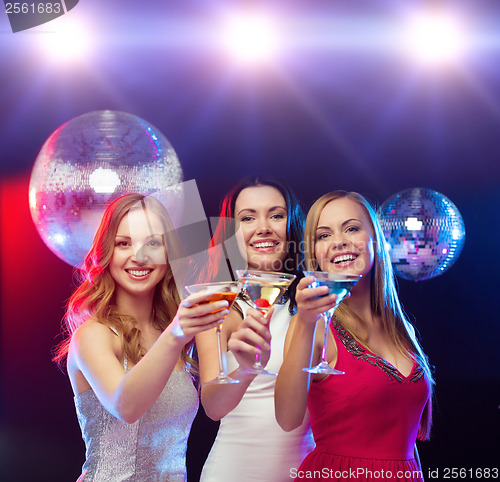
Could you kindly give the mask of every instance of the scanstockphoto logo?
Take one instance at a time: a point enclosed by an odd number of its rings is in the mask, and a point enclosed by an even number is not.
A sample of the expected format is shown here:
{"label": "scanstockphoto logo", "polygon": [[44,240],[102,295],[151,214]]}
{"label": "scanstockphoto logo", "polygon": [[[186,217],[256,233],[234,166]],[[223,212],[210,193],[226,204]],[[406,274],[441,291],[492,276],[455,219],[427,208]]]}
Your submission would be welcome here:
{"label": "scanstockphoto logo", "polygon": [[12,30],[14,33],[38,26],[51,21],[63,15],[71,10],[78,4],[79,0],[43,0],[19,2],[4,1],[5,10],[9,20]]}

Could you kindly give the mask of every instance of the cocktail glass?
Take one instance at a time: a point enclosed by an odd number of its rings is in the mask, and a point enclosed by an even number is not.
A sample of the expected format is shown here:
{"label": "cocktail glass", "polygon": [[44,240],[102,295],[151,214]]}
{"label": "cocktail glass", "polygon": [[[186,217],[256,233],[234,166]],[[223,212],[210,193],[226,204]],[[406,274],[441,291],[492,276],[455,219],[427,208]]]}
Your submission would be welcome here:
{"label": "cocktail glass", "polygon": [[[241,290],[241,286],[239,282],[213,282],[186,286],[185,288],[187,293],[190,294],[197,293],[204,290],[207,290],[211,293],[210,297],[200,302],[199,304],[213,303],[219,301],[226,300],[229,304],[228,309],[230,309],[236,297]],[[240,380],[228,376],[223,359],[223,355],[221,339],[221,330],[224,319],[223,317],[216,328],[218,352],[219,370],[218,376],[214,379],[207,382],[203,382],[203,385],[240,383]]]}
{"label": "cocktail glass", "polygon": [[[252,302],[254,308],[258,310],[265,315],[274,304],[278,300],[282,297],[288,287],[295,279],[295,275],[285,273],[254,270],[236,270],[236,273]],[[278,375],[268,371],[262,366],[260,354],[256,354],[254,363],[252,367],[247,369],[238,369],[236,374],[268,375],[273,377]]]}
{"label": "cocktail glass", "polygon": [[326,358],[327,354],[330,326],[331,319],[335,311],[338,306],[360,279],[361,275],[352,275],[339,273],[335,273],[315,271],[304,271],[304,276],[312,276],[316,279],[312,284],[313,288],[323,286],[327,286],[329,290],[328,295],[337,294],[336,303],[329,311],[323,313],[324,323],[324,338],[321,358],[321,362],[317,365],[313,367],[303,368],[304,371],[315,374],[339,375],[346,373],[330,366]]}

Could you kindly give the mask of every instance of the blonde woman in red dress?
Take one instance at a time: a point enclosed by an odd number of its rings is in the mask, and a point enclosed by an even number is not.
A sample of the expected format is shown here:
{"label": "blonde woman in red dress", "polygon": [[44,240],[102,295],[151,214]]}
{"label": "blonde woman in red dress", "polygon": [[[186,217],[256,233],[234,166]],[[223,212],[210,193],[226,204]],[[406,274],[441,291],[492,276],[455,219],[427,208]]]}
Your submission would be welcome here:
{"label": "blonde woman in red dress", "polygon": [[303,278],[298,285],[296,297],[298,312],[291,322],[287,335],[284,360],[276,383],[275,398],[276,418],[285,431],[292,430],[300,424],[308,407],[316,447],[291,474],[296,480],[311,479],[372,481],[393,480],[412,482],[423,480],[415,442],[429,438],[431,423],[431,398],[433,379],[427,359],[400,305],[383,234],[374,209],[361,195],[352,192],[336,191],[320,197],[308,212],[305,229],[306,267],[311,270],[363,275],[351,292],[351,296],[339,305],[332,320],[327,359],[331,366],[345,372],[344,375],[310,375],[301,369],[319,363],[323,341],[321,314],[334,306],[336,294],[328,295],[328,287],[309,288],[313,277]]}

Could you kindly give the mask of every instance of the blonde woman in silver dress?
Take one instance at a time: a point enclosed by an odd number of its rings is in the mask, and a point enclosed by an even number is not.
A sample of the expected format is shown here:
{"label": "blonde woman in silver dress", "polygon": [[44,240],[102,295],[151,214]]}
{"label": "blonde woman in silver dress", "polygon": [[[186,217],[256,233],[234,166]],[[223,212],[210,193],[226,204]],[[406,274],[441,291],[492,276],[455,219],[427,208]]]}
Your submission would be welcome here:
{"label": "blonde woman in silver dress", "polygon": [[76,410],[86,448],[86,458],[79,480],[101,482],[133,480],[142,481],[151,480],[186,481],[185,454],[189,432],[198,407],[198,395],[191,376],[192,362],[188,355],[194,336],[217,325],[221,317],[227,314],[227,302],[198,305],[209,293],[194,294],[180,303],[169,259],[178,248],[167,213],[157,200],[137,194],[128,194],[114,201],[106,210],[81,272],[83,280],[70,299],[66,315],[68,337],[59,348],[56,360],[60,362],[67,358],[67,370],[74,393]]}

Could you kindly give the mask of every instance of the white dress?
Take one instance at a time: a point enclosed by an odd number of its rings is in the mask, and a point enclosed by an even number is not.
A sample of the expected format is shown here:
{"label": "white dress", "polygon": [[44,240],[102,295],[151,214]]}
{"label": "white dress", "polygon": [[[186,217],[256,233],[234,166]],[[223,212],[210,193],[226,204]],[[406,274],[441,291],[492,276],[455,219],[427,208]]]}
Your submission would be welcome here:
{"label": "white dress", "polygon": [[[243,482],[247,481],[272,482],[291,481],[291,469],[297,469],[304,458],[314,447],[314,442],[309,425],[309,414],[307,412],[302,426],[290,432],[283,431],[276,421],[274,405],[274,389],[276,377],[257,375],[249,386],[238,406],[225,416],[221,421],[217,436],[202,471],[200,482]],[[288,310],[289,302],[284,305],[276,305],[270,324],[271,339],[271,357],[265,369],[277,373],[282,365],[284,341],[291,317]],[[227,357],[228,371],[232,372],[238,365],[232,353],[228,352]],[[245,313],[248,307],[244,302],[236,301]]]}

